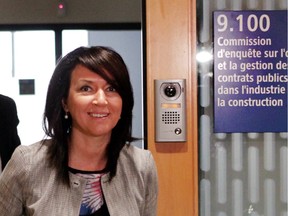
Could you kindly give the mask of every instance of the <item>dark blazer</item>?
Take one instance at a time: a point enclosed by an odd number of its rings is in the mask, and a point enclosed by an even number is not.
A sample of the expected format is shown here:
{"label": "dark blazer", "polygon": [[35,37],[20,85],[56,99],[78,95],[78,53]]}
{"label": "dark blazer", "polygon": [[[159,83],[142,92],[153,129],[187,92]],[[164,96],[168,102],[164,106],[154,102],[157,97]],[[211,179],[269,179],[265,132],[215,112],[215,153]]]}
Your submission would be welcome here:
{"label": "dark blazer", "polygon": [[19,120],[18,118],[16,105],[13,99],[6,96],[0,94],[0,157],[1,155],[2,170],[5,167],[16,147],[20,145],[20,141],[17,130],[17,125],[19,124]]}

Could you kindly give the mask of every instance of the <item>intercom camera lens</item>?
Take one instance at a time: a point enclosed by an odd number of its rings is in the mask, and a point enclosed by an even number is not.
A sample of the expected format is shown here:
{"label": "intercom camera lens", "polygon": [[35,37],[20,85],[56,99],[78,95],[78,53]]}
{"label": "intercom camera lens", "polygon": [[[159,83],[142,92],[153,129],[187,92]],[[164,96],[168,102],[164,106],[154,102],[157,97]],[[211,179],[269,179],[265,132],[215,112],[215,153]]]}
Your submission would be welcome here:
{"label": "intercom camera lens", "polygon": [[174,97],[176,95],[177,91],[174,85],[169,84],[169,85],[166,86],[164,90],[165,95],[169,97]]}

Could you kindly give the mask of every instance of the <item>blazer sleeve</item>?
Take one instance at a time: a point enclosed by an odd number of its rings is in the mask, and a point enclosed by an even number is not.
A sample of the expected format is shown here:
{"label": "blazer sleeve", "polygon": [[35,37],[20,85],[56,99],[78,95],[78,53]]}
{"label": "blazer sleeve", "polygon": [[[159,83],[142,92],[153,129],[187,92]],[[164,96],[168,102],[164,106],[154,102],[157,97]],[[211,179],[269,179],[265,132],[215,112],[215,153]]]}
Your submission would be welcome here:
{"label": "blazer sleeve", "polygon": [[157,214],[157,210],[158,190],[158,178],[156,165],[153,157],[150,151],[147,158],[146,169],[146,184],[145,192],[146,190],[145,199],[145,206],[143,216],[156,216]]}
{"label": "blazer sleeve", "polygon": [[20,149],[16,147],[16,149],[7,165],[4,170],[0,176],[0,215],[18,216],[22,215],[23,208],[22,201],[23,190],[25,187],[24,183],[26,178],[27,174],[25,170],[27,169],[25,165],[23,154],[22,154]]}

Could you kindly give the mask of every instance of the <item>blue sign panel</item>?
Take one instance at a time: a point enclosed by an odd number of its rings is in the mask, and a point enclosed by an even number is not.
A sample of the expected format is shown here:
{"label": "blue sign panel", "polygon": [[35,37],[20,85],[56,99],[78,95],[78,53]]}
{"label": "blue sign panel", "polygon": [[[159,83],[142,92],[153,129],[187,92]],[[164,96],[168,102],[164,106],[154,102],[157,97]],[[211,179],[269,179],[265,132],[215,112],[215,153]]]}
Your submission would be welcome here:
{"label": "blue sign panel", "polygon": [[222,132],[227,133],[234,132],[287,132],[287,88],[288,78],[287,71],[288,67],[287,26],[287,11],[216,11],[214,14],[214,123],[214,133]]}

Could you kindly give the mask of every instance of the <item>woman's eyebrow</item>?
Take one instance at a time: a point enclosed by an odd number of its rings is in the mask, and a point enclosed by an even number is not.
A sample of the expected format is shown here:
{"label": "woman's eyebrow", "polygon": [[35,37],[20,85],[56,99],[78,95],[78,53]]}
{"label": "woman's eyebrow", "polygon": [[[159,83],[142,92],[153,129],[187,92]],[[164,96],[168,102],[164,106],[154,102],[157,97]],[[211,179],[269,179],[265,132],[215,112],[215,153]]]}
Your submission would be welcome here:
{"label": "woman's eyebrow", "polygon": [[80,78],[79,80],[78,78],[78,82],[89,83],[95,83],[96,81],[96,80],[84,78]]}

